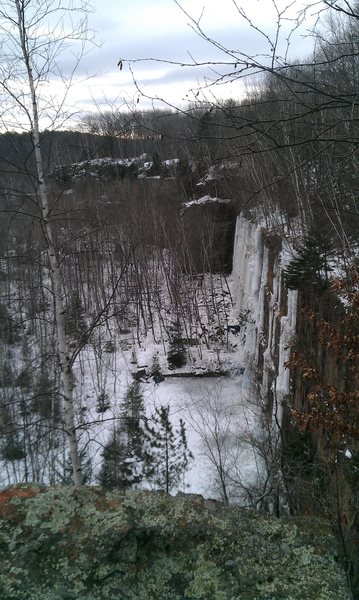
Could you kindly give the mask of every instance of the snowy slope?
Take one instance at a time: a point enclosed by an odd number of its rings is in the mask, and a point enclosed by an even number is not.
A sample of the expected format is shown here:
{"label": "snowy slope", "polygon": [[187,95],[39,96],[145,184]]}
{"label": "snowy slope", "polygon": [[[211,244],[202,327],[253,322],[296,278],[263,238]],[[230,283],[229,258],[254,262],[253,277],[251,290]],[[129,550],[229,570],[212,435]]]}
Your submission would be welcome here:
{"label": "snowy slope", "polygon": [[[181,275],[178,294],[174,302],[165,254],[153,266],[154,287],[146,298],[142,298],[145,314],[134,324],[139,313],[135,298],[131,299],[123,322],[109,319],[97,328],[89,343],[79,353],[74,364],[78,430],[80,445],[92,459],[94,483],[101,463],[101,453],[119,417],[121,401],[134,377],[139,377],[148,417],[160,405],[170,405],[174,424],[182,417],[187,425],[189,446],[195,456],[191,468],[183,482],[183,489],[213,497],[223,497],[226,492],[231,500],[247,502],[252,489],[260,489],[266,477],[266,466],[256,448],[263,436],[263,419],[269,408],[280,421],[281,402],[289,392],[289,372],[283,367],[288,357],[288,345],[295,333],[296,311],[296,293],[285,289],[282,283],[282,272],[291,255],[286,243],[270,243],[273,236],[263,224],[252,222],[239,215],[236,227],[232,273],[229,278],[221,274],[205,274],[195,277]],[[182,333],[187,352],[187,364],[180,369],[168,369],[167,356],[172,326],[179,314],[181,319]],[[6,484],[24,478],[24,466],[17,462],[12,471],[3,464],[2,483]],[[158,359],[164,380],[157,385],[149,374],[155,355]],[[107,410],[98,411],[99,398],[102,394],[106,398]]]}
{"label": "snowy slope", "polygon": [[[263,413],[267,410],[268,394],[276,393],[274,405],[278,419],[282,400],[289,391],[289,373],[284,367],[289,351],[288,345],[295,334],[296,293],[285,289],[282,283],[282,272],[290,256],[284,242],[274,258],[265,242],[268,230],[239,216],[237,224],[232,273],[227,283],[231,300],[215,325],[220,325],[226,336],[207,345],[188,347],[188,365],[174,372],[169,370],[166,359],[167,342],[149,333],[138,342],[133,334],[127,335],[127,343],[120,342],[118,351],[109,355],[104,353],[101,360],[108,365],[102,382],[111,400],[111,409],[101,416],[103,422],[96,425],[96,432],[93,454],[100,438],[105,443],[113,416],[118,416],[120,401],[135,372],[143,371],[142,388],[149,415],[155,406],[170,404],[173,421],[181,417],[186,421],[189,437],[189,444],[195,459],[185,482],[191,491],[213,496],[220,494],[216,469],[209,457],[209,448],[205,449],[206,443],[215,445],[216,441],[211,433],[217,424],[218,431],[230,440],[231,450],[224,448],[222,452],[229,466],[229,477],[241,478],[244,488],[262,472],[263,466],[253,451],[253,437],[259,435]],[[87,419],[96,421],[95,379],[102,373],[95,355],[87,357],[88,366],[82,365],[78,373],[87,373],[81,387],[89,390],[86,409]],[[158,357],[165,380],[158,385],[148,376],[152,358],[156,353]],[[218,276],[208,275],[211,279],[211,286],[217,288],[217,297],[223,300],[223,287]],[[206,330],[215,328],[204,308],[198,318],[202,322],[206,316]],[[217,377],[198,377],[217,370],[223,374]],[[164,298],[163,310],[170,310]],[[205,439],[205,428],[210,441]]]}

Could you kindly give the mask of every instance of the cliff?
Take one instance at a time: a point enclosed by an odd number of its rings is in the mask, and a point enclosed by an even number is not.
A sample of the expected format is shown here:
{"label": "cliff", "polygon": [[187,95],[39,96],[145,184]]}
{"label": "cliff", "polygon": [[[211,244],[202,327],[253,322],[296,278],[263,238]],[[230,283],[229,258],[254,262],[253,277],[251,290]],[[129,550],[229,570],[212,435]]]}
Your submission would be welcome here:
{"label": "cliff", "polygon": [[311,519],[279,520],[237,508],[224,507],[221,503],[204,499],[200,496],[180,494],[175,497],[157,492],[106,493],[98,488],[46,488],[33,485],[8,488],[0,494],[0,597],[4,600],[82,600],[136,599],[177,600],[189,599],[234,600],[347,600],[351,597],[346,585],[345,576],[336,559],[335,542],[325,521]]}
{"label": "cliff", "polygon": [[289,371],[284,366],[290,355],[290,344],[296,333],[297,305],[297,291],[289,290],[284,286],[283,273],[292,256],[290,245],[272,229],[267,228],[262,225],[239,216],[237,221],[234,245],[233,268],[233,289],[234,313],[233,318],[241,324],[241,332],[239,340],[243,361],[252,370],[254,386],[251,393],[270,415],[272,410],[277,420],[281,421],[281,403],[290,390]]}

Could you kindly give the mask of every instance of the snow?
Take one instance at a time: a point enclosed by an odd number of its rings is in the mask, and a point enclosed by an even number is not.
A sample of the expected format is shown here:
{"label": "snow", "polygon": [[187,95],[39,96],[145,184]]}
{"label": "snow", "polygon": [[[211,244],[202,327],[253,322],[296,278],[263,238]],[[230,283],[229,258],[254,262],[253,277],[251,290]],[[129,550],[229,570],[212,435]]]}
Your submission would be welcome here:
{"label": "snow", "polygon": [[207,174],[197,183],[197,187],[203,186],[210,182],[214,181],[219,178],[218,177],[215,171],[215,167],[214,166],[210,166]]}
{"label": "snow", "polygon": [[145,397],[148,405],[156,406],[169,404],[171,408],[171,417],[175,422],[182,418],[186,424],[188,444],[194,456],[191,468],[185,477],[184,486],[185,490],[192,493],[199,493],[205,496],[215,496],[213,469],[208,461],[207,457],[203,455],[203,441],[198,432],[201,423],[206,422],[207,426],[216,421],[219,427],[225,428],[225,421],[230,409],[232,424],[231,431],[226,428],[226,434],[230,433],[238,439],[240,435],[239,422],[244,435],[247,427],[247,422],[243,414],[243,407],[240,401],[242,388],[241,378],[216,377],[190,378],[169,378],[157,386],[150,385],[145,390]]}
{"label": "snow", "polygon": [[183,204],[184,207],[187,208],[198,205],[205,205],[217,203],[227,204],[231,202],[231,200],[227,199],[223,199],[216,197],[212,197],[209,195],[205,195],[197,199],[193,199]]}
{"label": "snow", "polygon": [[223,162],[224,163],[209,166],[207,173],[202,177],[196,185],[199,187],[204,186],[207,184],[222,178],[225,171],[228,172],[238,169],[239,165],[240,164],[236,161],[227,160]]}
{"label": "snow", "polygon": [[[283,268],[291,257],[291,247],[284,241],[272,265],[265,240],[268,232],[266,223],[250,221],[239,215],[236,226],[232,274],[229,278],[219,274],[205,273],[198,277],[181,276],[180,312],[184,320],[184,337],[193,342],[187,346],[188,360],[186,366],[171,372],[167,363],[168,335],[175,316],[171,301],[168,257],[165,252],[152,263],[156,292],[151,299],[152,321],[135,325],[136,307],[129,304],[128,322],[120,326],[108,321],[98,328],[91,341],[79,354],[74,365],[76,408],[80,446],[86,447],[92,458],[95,473],[99,470],[102,449],[107,442],[119,416],[121,403],[130,383],[142,370],[141,385],[148,417],[159,405],[170,405],[170,416],[176,424],[181,417],[186,422],[189,446],[194,455],[193,463],[183,482],[183,490],[211,497],[221,497],[217,471],[210,457],[216,442],[213,436],[220,434],[223,456],[226,461],[228,479],[236,481],[236,485],[228,484],[232,500],[241,501],[241,492],[264,475],[264,465],[254,450],[254,443],[261,435],[261,421],[269,387],[277,393],[277,408],[289,392],[289,373],[284,366],[289,357],[289,345],[295,333],[297,302],[297,292],[284,290],[281,279]],[[149,375],[151,363],[156,354],[164,380],[158,386]],[[97,406],[100,393],[108,396],[110,407],[100,414]],[[229,201],[204,196],[185,205]],[[30,347],[33,339],[29,336],[28,341]],[[3,482],[7,483],[5,472]]]}
{"label": "snow", "polygon": [[137,164],[142,161],[142,157],[128,158],[121,159],[119,158],[104,157],[102,158],[91,159],[83,162],[75,163],[72,165],[76,171],[78,167],[91,167],[112,166],[117,166],[115,165],[124,166],[130,166],[133,164]]}
{"label": "snow", "polygon": [[[228,463],[228,475],[237,481],[236,489],[232,490],[231,499],[239,499],[239,490],[255,483],[257,477],[262,477],[264,466],[253,449],[253,436],[258,436],[266,399],[265,395],[271,382],[277,396],[276,409],[280,410],[282,400],[289,391],[289,373],[284,366],[289,357],[289,344],[295,333],[297,294],[292,291],[286,292],[287,298],[282,298],[281,274],[290,252],[285,243],[274,262],[272,288],[268,285],[270,264],[268,248],[265,243],[266,229],[263,224],[251,222],[240,216],[237,221],[232,275],[225,282],[220,275],[203,274],[201,281],[183,276],[183,297],[188,304],[184,310],[187,320],[187,335],[198,344],[188,347],[188,364],[174,372],[168,370],[163,327],[167,330],[171,322],[171,305],[164,280],[161,285],[161,275],[157,273],[161,299],[153,331],[141,332],[139,337],[130,329],[115,340],[115,350],[109,353],[104,351],[106,339],[101,340],[101,351],[88,347],[79,358],[77,368],[80,395],[77,402],[85,405],[83,440],[89,437],[88,421],[92,422],[90,447],[95,463],[99,466],[102,446],[107,442],[114,418],[118,418],[121,400],[134,374],[143,371],[142,388],[148,416],[161,404],[171,406],[170,416],[176,422],[182,417],[187,426],[189,446],[195,457],[192,466],[183,483],[183,489],[213,497],[221,497],[217,475],[206,444],[205,427],[208,435],[218,428],[230,442],[221,449]],[[158,385],[147,375],[154,355],[158,355],[161,371],[165,379]],[[97,394],[103,389],[111,400],[111,408],[100,416],[96,410]],[[228,373],[218,377],[199,377],[217,369]],[[191,297],[199,310],[191,317]],[[217,325],[226,335],[214,336]],[[263,366],[258,370],[260,350],[263,356]],[[209,311],[213,299],[216,305],[213,314]],[[276,339],[277,324],[279,324],[279,339]],[[278,354],[277,365],[273,358]]]}
{"label": "snow", "polygon": [[[239,320],[245,318],[246,326],[241,332],[242,358],[243,365],[258,364],[259,350],[262,346],[264,363],[261,381],[263,390],[268,389],[268,384],[275,370],[275,378],[273,387],[276,391],[278,406],[289,391],[289,371],[284,367],[290,353],[290,343],[295,335],[297,304],[297,291],[286,290],[282,285],[282,274],[292,255],[292,251],[288,243],[283,239],[281,250],[275,260],[273,267],[273,274],[271,286],[269,279],[269,250],[263,242],[267,231],[263,223],[252,222],[239,215],[237,220],[233,264],[233,297],[234,301],[233,318]],[[276,325],[279,321],[279,340],[276,339]],[[263,329],[265,314],[267,310],[267,329]],[[276,368],[273,358],[278,351],[278,364]],[[283,308],[287,304],[287,313],[282,314]],[[287,298],[281,297],[284,292]]]}

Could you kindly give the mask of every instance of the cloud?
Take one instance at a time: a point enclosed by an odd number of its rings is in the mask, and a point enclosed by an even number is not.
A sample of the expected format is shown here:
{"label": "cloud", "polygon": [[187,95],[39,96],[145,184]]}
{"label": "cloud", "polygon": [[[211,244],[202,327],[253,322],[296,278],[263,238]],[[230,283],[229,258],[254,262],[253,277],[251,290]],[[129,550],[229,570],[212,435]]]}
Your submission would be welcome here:
{"label": "cloud", "polygon": [[[270,44],[264,36],[253,28],[234,10],[233,0],[221,0],[220,7],[217,0],[182,0],[190,12],[198,19],[204,4],[205,8],[201,23],[214,43],[202,39],[188,26],[189,20],[178,8],[173,0],[130,0],[94,0],[98,11],[92,15],[90,25],[98,31],[98,39],[103,40],[102,46],[95,49],[83,59],[78,72],[79,76],[93,75],[88,82],[84,82],[77,93],[83,105],[90,106],[92,102],[100,102],[105,98],[110,102],[117,102],[120,97],[135,98],[138,92],[132,78],[130,67],[140,88],[150,96],[160,95],[178,103],[187,98],[188,91],[216,77],[211,68],[201,65],[190,67],[182,67],[173,63],[228,63],[228,66],[216,64],[211,67],[221,75],[233,70],[236,55],[258,56],[263,62],[270,51]],[[264,28],[269,38],[274,36],[274,18],[268,16],[268,6],[274,6],[270,0],[252,0],[247,5],[252,12],[254,22]],[[232,83],[225,89],[219,90],[222,97],[240,93],[240,86]],[[310,44],[297,37],[297,55],[310,50]],[[278,53],[285,53],[285,40],[292,23],[288,22],[282,29],[282,44]],[[62,66],[65,73],[71,71],[71,54],[63,57]],[[124,61],[122,71],[116,66],[120,58]]]}

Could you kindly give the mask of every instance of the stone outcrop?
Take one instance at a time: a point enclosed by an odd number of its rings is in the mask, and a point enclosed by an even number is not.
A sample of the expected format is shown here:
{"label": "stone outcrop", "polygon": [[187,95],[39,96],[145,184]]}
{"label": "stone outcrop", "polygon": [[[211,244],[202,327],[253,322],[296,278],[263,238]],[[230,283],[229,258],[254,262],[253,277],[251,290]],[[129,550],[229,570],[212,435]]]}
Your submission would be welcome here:
{"label": "stone outcrop", "polygon": [[[290,356],[290,345],[296,333],[297,301],[298,291],[287,289],[284,284],[283,273],[291,257],[291,248],[287,241],[269,229],[240,215],[237,220],[234,244],[233,265],[233,291],[234,309],[232,318],[236,318],[241,327],[237,342],[242,349],[243,363],[253,371],[260,389],[258,403],[263,403],[269,415],[273,413],[276,421],[282,422],[282,405],[290,390],[290,371],[284,367]],[[251,394],[255,398],[259,394],[252,387]]]}
{"label": "stone outcrop", "polygon": [[105,492],[99,488],[42,487],[33,485],[12,487],[0,493],[0,596],[2,600],[148,600],[189,600],[193,599],[214,600],[350,600],[344,573],[337,562],[335,542],[325,521],[312,519],[280,520],[241,509],[223,506],[220,502],[204,500],[202,496],[179,494],[176,498],[161,492]]}

